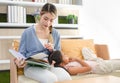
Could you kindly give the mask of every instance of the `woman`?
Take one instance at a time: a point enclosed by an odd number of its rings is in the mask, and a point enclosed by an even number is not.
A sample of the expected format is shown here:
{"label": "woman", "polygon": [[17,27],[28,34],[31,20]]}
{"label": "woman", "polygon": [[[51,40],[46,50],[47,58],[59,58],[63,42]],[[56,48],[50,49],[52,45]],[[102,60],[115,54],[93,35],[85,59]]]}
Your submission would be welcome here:
{"label": "woman", "polygon": [[[49,55],[55,50],[60,50],[60,36],[58,32],[53,28],[52,27],[53,20],[54,20],[57,14],[57,12],[56,8],[53,4],[47,3],[42,7],[42,8],[40,12],[40,18],[39,22],[32,26],[31,26],[24,31],[22,35],[20,44],[19,48],[19,52],[25,56],[27,58],[31,57],[39,59],[42,55],[42,59],[47,59],[48,55]],[[63,69],[58,67],[50,69],[43,69],[39,67],[33,67],[25,64],[25,60],[23,59],[16,59],[15,61],[19,68],[20,67],[24,67],[24,72],[25,76],[38,81],[41,83],[53,83],[57,81],[70,80],[71,80],[71,78],[69,74]],[[39,54],[39,55],[36,54],[40,53]]]}
{"label": "woman", "polygon": [[120,62],[119,58],[118,60],[104,60],[100,58],[96,57],[96,56],[91,49],[87,48],[83,48],[82,51],[85,61],[72,58],[66,56],[59,51],[54,51],[48,58],[49,63],[52,64],[52,61],[56,62],[54,64],[54,66],[59,66],[64,68],[72,75],[74,75],[82,73],[90,73],[103,74],[112,72],[116,70],[120,70]]}

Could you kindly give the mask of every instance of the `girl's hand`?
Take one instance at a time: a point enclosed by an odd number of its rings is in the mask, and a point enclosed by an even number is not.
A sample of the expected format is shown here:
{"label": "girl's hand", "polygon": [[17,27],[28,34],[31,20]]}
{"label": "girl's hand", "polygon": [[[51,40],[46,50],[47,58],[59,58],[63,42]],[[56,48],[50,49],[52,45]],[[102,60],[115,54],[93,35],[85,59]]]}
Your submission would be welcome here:
{"label": "girl's hand", "polygon": [[45,47],[51,52],[52,52],[54,48],[53,44],[49,43],[44,45],[46,46]]}
{"label": "girl's hand", "polygon": [[16,65],[19,67],[17,68],[21,68],[25,67],[26,64],[25,59],[21,58],[17,58],[19,59],[15,58],[14,60]]}
{"label": "girl's hand", "polygon": [[69,58],[70,63],[72,61],[76,61],[76,58],[70,57]]}
{"label": "girl's hand", "polygon": [[76,58],[70,57],[69,59],[70,63],[72,61],[80,61],[80,60]]}

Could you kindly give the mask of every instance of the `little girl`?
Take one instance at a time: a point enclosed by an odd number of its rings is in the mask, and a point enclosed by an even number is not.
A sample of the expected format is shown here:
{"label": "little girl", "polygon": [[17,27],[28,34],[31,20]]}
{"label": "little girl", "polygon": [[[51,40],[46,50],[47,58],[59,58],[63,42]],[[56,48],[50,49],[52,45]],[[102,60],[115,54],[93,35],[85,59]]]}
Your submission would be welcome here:
{"label": "little girl", "polygon": [[57,66],[62,67],[66,70],[72,75],[75,75],[81,73],[88,73],[88,72],[90,73],[103,74],[112,72],[116,70],[119,70],[120,68],[120,60],[103,60],[103,59],[96,56],[91,49],[87,48],[83,48],[82,51],[82,55],[83,53],[84,60],[81,60],[65,56],[64,54],[59,51],[54,51],[48,58],[49,63],[52,64],[52,61],[56,61],[55,62],[54,66]]}
{"label": "little girl", "polygon": [[86,63],[82,60],[74,59],[76,58],[71,58],[66,56],[62,53],[59,51],[54,51],[48,58],[49,63],[52,64],[54,60],[55,63],[54,64],[55,67],[61,67],[65,69],[67,71],[72,75],[77,75],[75,74],[88,72],[91,70],[91,67]]}

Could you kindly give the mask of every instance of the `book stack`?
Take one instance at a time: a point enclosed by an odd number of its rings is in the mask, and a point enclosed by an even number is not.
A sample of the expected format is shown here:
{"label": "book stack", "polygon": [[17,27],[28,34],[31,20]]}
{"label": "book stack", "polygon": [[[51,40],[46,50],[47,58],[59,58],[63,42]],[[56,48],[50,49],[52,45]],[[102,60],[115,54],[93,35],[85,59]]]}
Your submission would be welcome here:
{"label": "book stack", "polygon": [[[8,22],[11,23],[26,23],[26,8],[25,8],[21,6],[8,6]],[[13,1],[24,1],[22,0],[10,0]]]}
{"label": "book stack", "polygon": [[59,3],[62,4],[72,4],[72,0],[59,0]]}
{"label": "book stack", "polygon": [[35,2],[40,2],[45,3],[49,1],[47,0],[32,0]]}

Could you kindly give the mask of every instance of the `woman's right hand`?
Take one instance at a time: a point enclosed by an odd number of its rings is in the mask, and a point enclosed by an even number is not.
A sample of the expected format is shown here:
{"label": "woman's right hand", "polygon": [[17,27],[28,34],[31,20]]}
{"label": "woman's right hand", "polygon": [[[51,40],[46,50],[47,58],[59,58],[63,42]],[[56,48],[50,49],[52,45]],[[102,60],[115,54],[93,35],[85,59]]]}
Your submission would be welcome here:
{"label": "woman's right hand", "polygon": [[18,68],[21,68],[25,67],[26,64],[25,59],[21,58],[15,58],[14,60],[16,65],[17,65]]}
{"label": "woman's right hand", "polygon": [[54,45],[50,43],[46,43],[48,44],[45,44],[45,46],[51,53],[53,51],[54,47]]}

